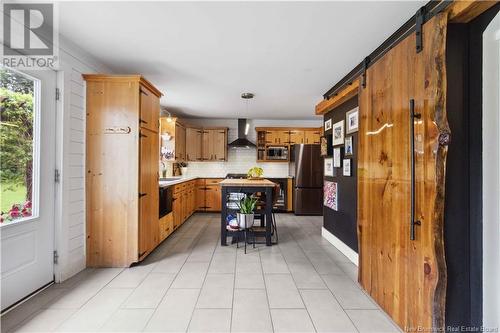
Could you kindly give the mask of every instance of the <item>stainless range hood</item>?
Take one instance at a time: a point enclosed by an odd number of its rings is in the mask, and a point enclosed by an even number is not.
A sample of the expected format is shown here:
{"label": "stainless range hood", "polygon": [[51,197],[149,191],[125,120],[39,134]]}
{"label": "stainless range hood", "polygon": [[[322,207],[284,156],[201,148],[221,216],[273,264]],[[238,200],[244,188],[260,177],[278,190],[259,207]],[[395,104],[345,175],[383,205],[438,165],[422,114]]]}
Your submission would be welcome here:
{"label": "stainless range hood", "polygon": [[248,149],[256,147],[256,145],[247,139],[246,135],[246,131],[247,123],[246,119],[238,119],[238,138],[232,142],[227,145],[231,148],[244,148]]}

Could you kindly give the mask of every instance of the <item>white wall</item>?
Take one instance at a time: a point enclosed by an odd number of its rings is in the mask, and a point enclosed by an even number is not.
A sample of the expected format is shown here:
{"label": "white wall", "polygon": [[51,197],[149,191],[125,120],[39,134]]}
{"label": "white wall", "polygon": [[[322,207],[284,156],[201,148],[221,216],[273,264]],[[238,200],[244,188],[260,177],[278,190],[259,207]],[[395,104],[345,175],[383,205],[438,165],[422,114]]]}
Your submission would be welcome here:
{"label": "white wall", "polygon": [[61,173],[60,182],[57,186],[56,192],[55,247],[59,255],[59,261],[55,268],[55,282],[61,282],[86,268],[85,231],[85,95],[84,82],[81,73],[111,72],[82,50],[68,41],[60,38],[60,71],[58,71],[58,86],[61,91],[61,99],[58,103],[57,118],[57,139],[56,143],[57,157],[56,164]]}
{"label": "white wall", "polygon": [[[270,177],[288,177],[288,163],[277,163],[271,162],[257,163],[256,149],[228,149],[228,162],[188,162],[188,175],[207,177],[223,177],[228,173],[247,173],[248,169],[254,166],[261,166],[264,170],[264,175]],[[256,134],[255,127],[318,127],[322,126],[322,121],[320,117],[318,120],[278,120],[248,119],[249,129],[247,137],[252,142],[256,143]],[[184,124],[192,126],[205,127],[229,127],[228,144],[237,138],[237,119],[181,119],[180,121]]]}
{"label": "white wall", "polygon": [[500,324],[500,206],[500,138],[499,134],[500,128],[500,85],[499,81],[500,75],[499,57],[500,53],[500,14],[498,14],[485,31],[483,37],[483,153],[483,254],[483,326],[487,328],[498,328]]}

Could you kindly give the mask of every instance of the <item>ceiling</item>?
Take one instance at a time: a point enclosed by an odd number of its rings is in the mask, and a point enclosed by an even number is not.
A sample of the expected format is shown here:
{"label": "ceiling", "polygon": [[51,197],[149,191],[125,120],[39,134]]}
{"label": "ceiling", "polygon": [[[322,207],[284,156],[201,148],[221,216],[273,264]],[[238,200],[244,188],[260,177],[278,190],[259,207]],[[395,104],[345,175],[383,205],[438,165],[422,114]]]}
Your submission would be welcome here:
{"label": "ceiling", "polygon": [[[288,119],[301,119],[314,118],[314,105],[322,99],[322,95],[415,13],[424,2],[395,1],[389,2],[363,2],[60,2],[60,34],[94,56],[116,73],[128,74],[141,73],[164,93],[161,104],[177,115],[193,117]],[[247,106],[240,96],[241,92],[253,92],[255,97]]]}

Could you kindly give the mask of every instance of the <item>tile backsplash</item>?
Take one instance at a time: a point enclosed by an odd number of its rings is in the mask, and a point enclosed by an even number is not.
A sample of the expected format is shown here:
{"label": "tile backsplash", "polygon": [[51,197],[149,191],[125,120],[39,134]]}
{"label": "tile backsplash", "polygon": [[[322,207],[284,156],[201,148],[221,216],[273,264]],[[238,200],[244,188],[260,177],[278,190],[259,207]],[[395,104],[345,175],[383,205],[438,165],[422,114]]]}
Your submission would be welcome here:
{"label": "tile backsplash", "polygon": [[263,167],[264,172],[264,176],[271,177],[284,177],[288,176],[288,163],[280,162],[272,162],[256,163],[256,149],[236,149],[230,148],[228,151],[228,162],[188,162],[187,176],[214,177],[223,177],[228,173],[246,173],[251,168],[255,166]]}

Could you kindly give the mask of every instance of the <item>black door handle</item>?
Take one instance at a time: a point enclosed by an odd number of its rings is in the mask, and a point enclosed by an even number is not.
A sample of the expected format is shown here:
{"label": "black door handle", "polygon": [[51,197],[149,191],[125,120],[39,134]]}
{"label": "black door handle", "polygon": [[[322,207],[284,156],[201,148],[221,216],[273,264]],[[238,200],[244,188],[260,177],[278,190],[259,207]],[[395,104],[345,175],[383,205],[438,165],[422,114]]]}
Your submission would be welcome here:
{"label": "black door handle", "polygon": [[410,240],[415,240],[415,226],[421,224],[421,221],[415,219],[415,194],[416,190],[415,185],[415,152],[414,129],[414,123],[415,119],[421,119],[421,113],[415,113],[415,102],[412,98],[409,105],[410,109],[410,140],[411,162],[411,199],[410,234]]}
{"label": "black door handle", "polygon": [[139,193],[139,198],[141,198],[147,195],[147,193]]}

